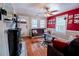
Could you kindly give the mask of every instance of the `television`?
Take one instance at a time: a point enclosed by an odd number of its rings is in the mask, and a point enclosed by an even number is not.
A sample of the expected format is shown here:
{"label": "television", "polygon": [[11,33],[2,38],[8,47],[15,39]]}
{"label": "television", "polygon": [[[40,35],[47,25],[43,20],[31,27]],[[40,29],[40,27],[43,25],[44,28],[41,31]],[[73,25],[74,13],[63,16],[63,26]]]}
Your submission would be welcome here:
{"label": "television", "polygon": [[39,29],[33,29],[31,30],[32,34],[32,36],[42,36],[44,33],[44,27],[43,29],[37,28]]}

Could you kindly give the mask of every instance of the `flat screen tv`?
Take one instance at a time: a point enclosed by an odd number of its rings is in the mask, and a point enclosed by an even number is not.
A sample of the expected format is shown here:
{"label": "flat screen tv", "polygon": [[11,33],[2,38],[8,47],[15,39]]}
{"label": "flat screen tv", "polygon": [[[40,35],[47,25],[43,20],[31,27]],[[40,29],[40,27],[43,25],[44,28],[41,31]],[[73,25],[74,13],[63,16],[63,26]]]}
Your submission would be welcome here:
{"label": "flat screen tv", "polygon": [[44,33],[44,29],[32,29],[31,33],[32,31],[32,36],[42,36]]}

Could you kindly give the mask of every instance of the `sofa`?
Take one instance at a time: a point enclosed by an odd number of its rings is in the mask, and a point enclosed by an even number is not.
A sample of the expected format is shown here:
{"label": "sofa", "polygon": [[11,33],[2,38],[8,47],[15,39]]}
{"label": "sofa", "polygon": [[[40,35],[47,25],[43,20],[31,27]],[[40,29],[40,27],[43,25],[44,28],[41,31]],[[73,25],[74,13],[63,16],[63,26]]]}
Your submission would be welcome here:
{"label": "sofa", "polygon": [[70,43],[65,41],[61,39],[55,38],[57,39],[55,39],[51,42],[53,43],[53,47],[49,46],[48,47],[48,56],[79,56],[79,38],[76,38],[72,41]]}
{"label": "sofa", "polygon": [[62,50],[66,49],[67,46],[68,48],[69,43],[68,43],[64,41],[58,40],[54,40],[53,42],[53,46],[58,50],[62,52],[65,52]]}
{"label": "sofa", "polygon": [[50,56],[64,56],[66,51],[69,44],[69,43],[66,42],[61,39],[56,38],[51,42],[53,43],[53,47],[49,45],[48,46],[48,50],[47,48],[48,52],[47,55]]}

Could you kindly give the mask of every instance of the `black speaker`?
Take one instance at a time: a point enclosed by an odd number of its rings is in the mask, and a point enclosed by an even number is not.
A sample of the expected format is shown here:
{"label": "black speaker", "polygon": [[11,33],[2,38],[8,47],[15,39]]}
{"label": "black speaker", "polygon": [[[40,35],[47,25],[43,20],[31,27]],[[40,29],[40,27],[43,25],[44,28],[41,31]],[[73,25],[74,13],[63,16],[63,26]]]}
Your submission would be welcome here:
{"label": "black speaker", "polygon": [[16,29],[12,30],[14,29],[9,29],[8,32],[8,40],[9,48],[9,52],[10,56],[15,56],[20,55],[18,54],[22,51],[18,49],[20,49],[19,46],[19,42],[20,34],[20,30]]}
{"label": "black speaker", "polygon": [[2,17],[0,12],[0,20],[2,20]]}
{"label": "black speaker", "polygon": [[7,11],[4,9],[0,8],[0,20],[2,20],[2,15],[7,15]]}
{"label": "black speaker", "polygon": [[1,9],[1,11],[3,15],[7,15],[7,11],[5,9]]}
{"label": "black speaker", "polygon": [[7,11],[4,9],[0,8],[0,13],[4,15],[7,15]]}

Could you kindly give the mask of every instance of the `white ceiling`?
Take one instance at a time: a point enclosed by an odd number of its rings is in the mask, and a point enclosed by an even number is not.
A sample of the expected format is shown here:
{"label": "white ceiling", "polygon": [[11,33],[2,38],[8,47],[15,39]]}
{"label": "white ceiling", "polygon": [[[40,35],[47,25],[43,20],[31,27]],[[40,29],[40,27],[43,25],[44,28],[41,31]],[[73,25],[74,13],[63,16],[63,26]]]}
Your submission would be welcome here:
{"label": "white ceiling", "polygon": [[69,10],[74,9],[79,7],[79,4],[77,3],[7,3],[2,5],[5,5],[3,7],[10,13],[14,13],[23,15],[36,16],[42,17],[40,16],[44,17],[44,12],[46,12],[46,10],[42,9],[46,6],[50,7],[50,10],[54,11],[52,10],[58,10],[58,12],[53,13],[54,15],[59,13],[64,12]]}

